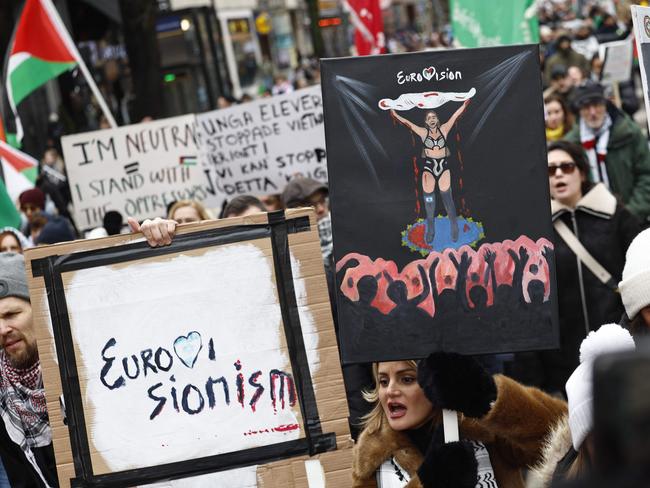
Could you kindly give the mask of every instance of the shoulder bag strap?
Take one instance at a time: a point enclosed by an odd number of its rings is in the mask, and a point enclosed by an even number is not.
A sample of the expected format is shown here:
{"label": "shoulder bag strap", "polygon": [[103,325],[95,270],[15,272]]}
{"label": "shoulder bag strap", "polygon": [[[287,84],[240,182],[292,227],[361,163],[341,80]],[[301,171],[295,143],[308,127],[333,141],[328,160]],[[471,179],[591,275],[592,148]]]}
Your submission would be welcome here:
{"label": "shoulder bag strap", "polygon": [[564,222],[559,218],[554,221],[555,229],[569,247],[577,256],[580,260],[600,281],[614,291],[618,291],[617,283],[613,279],[611,274],[588,252],[576,236]]}

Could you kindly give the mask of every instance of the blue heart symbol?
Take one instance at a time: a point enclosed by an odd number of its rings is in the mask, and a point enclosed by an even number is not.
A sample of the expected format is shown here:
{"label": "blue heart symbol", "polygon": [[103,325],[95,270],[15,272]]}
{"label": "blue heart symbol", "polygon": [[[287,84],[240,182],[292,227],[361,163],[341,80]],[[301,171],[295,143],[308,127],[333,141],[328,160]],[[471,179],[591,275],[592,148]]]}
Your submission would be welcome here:
{"label": "blue heart symbol", "polygon": [[193,331],[186,336],[179,336],[174,342],[174,351],[183,364],[189,368],[193,368],[199,353],[202,348],[202,341],[200,333]]}

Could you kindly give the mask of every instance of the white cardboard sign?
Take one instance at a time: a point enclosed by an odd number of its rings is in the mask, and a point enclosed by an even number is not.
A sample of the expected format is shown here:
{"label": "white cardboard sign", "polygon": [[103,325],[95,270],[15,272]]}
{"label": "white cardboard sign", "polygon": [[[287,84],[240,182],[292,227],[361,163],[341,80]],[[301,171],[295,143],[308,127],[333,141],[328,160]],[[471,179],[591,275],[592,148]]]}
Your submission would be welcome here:
{"label": "white cardboard sign", "polygon": [[[80,270],[64,275],[74,340],[81,354],[78,360],[87,407],[92,413],[87,420],[92,445],[106,464],[107,473],[231,452],[300,438],[302,422],[287,348],[281,339],[284,335],[280,307],[277,300],[272,261],[258,246],[250,242],[217,247],[192,255],[180,255],[163,262],[145,262]],[[306,336],[314,335],[314,320],[303,315]],[[256,283],[253,294],[240,293],[251,283]],[[191,308],[180,305],[190,301],[202,304]]]}
{"label": "white cardboard sign", "polygon": [[75,221],[80,229],[86,229],[102,225],[103,216],[106,211],[117,210],[123,215],[141,219],[165,215],[168,203],[182,199],[192,199],[203,201],[212,196],[207,190],[207,181],[198,162],[198,142],[194,114],[144,123],[66,136],[61,139],[73,200]]}
{"label": "white cardboard sign", "polygon": [[288,180],[297,173],[323,182],[327,182],[326,157],[321,90],[319,86],[313,86],[286,95],[260,99],[253,102],[197,115],[197,128],[202,144],[201,161],[204,169],[214,183],[217,191],[228,199],[245,194],[256,196],[281,193]]}
{"label": "white cardboard sign", "polygon": [[629,80],[632,72],[633,57],[632,40],[629,38],[624,40],[604,43],[599,46],[599,57],[604,60],[601,76],[601,83],[610,85],[616,82],[624,82]]}

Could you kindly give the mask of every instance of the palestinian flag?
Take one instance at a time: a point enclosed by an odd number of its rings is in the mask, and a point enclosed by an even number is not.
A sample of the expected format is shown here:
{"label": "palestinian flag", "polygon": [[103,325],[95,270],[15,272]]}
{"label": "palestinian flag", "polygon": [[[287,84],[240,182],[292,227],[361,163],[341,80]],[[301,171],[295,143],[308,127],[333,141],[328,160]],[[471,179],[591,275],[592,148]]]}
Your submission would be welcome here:
{"label": "palestinian flag", "polygon": [[2,179],[0,179],[0,228],[5,227],[12,227],[18,229],[20,229],[21,220],[19,212],[15,204],[9,196],[4,183]]}
{"label": "palestinian flag", "polygon": [[40,86],[64,72],[75,67],[79,61],[80,57],[51,0],[27,0],[10,44],[6,69],[6,83],[8,96],[11,107],[16,118],[17,136],[18,140],[22,140],[22,127],[19,121],[16,108],[21,101]]}
{"label": "palestinian flag", "polygon": [[0,159],[2,166],[2,172],[4,176],[4,183],[5,189],[14,207],[19,195],[24,191],[32,188],[34,188],[38,172],[38,161],[26,154],[12,147],[4,141],[0,141]]}

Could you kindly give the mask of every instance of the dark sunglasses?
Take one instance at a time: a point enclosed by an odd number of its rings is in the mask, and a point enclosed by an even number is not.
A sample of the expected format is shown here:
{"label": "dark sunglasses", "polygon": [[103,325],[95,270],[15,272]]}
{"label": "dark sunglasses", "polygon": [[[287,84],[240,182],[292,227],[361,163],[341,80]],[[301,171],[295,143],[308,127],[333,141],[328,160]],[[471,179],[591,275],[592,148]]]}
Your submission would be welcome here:
{"label": "dark sunglasses", "polygon": [[548,166],[548,173],[549,177],[554,176],[558,168],[560,169],[563,174],[571,174],[575,171],[576,167],[576,162],[564,162],[562,163]]}

